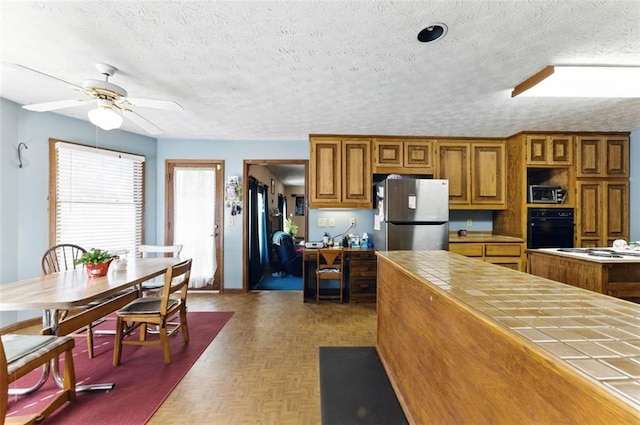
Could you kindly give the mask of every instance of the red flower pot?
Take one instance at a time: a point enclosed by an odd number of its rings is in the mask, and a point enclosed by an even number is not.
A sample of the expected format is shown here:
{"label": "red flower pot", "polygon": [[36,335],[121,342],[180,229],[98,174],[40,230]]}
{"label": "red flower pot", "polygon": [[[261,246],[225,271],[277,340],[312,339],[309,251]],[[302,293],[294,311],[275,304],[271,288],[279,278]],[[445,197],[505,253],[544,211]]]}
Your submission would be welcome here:
{"label": "red flower pot", "polygon": [[90,278],[95,278],[104,276],[107,274],[109,266],[112,260],[95,264],[86,263],[85,266],[87,270],[88,274]]}

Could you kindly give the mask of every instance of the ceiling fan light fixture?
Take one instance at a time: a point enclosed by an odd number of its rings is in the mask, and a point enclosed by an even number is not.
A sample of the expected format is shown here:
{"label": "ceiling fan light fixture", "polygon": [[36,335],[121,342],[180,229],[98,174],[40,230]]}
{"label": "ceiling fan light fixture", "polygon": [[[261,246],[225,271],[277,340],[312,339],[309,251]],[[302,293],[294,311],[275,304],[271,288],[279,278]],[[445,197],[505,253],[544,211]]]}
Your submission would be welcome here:
{"label": "ceiling fan light fixture", "polygon": [[123,120],[122,116],[113,110],[110,106],[98,105],[98,107],[89,111],[88,115],[90,122],[104,130],[110,130],[118,128],[122,125]]}
{"label": "ceiling fan light fixture", "polygon": [[519,96],[542,97],[572,97],[617,98],[640,98],[640,67],[604,66],[548,66],[514,87],[511,97]]}

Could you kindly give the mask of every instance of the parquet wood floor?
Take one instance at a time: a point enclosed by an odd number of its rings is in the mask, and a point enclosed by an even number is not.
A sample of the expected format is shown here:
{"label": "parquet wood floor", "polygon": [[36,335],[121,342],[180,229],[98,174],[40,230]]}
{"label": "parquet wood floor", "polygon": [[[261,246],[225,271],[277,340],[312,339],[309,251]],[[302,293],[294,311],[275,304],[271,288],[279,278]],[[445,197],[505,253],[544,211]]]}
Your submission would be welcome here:
{"label": "parquet wood floor", "polygon": [[188,303],[190,311],[234,311],[234,315],[149,422],[150,425],[165,424],[276,424],[315,425],[320,423],[318,346],[374,346],[376,341],[376,313],[374,304],[303,303],[300,292],[265,291],[242,294],[189,293]]}

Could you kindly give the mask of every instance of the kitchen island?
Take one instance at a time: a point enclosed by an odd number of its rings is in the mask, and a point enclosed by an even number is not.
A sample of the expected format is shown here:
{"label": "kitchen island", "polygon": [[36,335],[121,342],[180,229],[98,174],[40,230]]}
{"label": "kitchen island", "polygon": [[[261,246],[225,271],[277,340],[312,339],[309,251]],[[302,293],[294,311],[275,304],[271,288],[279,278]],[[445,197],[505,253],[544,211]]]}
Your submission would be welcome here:
{"label": "kitchen island", "polygon": [[621,298],[640,298],[640,251],[622,250],[617,250],[610,248],[578,248],[554,249],[533,249],[527,250],[528,266],[528,272],[532,274],[592,291]]}
{"label": "kitchen island", "polygon": [[377,350],[407,417],[412,424],[616,424],[640,424],[640,305],[584,290],[445,251],[396,251],[378,253],[378,327]]}

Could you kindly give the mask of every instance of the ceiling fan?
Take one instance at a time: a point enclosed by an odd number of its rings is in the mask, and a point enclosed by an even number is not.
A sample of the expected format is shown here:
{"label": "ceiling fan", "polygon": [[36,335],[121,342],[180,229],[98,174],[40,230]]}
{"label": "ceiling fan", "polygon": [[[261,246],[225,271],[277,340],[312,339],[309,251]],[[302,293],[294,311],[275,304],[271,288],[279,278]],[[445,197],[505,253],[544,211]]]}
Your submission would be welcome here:
{"label": "ceiling fan", "polygon": [[61,109],[85,105],[95,104],[96,108],[88,112],[89,120],[94,124],[105,130],[117,128],[121,126],[124,116],[151,135],[158,135],[164,133],[162,129],[135,111],[130,107],[139,107],[152,108],[170,111],[178,111],[183,110],[182,106],[173,101],[137,98],[128,97],[127,91],[123,88],[108,81],[118,69],[113,66],[101,63],[95,65],[100,74],[104,76],[104,80],[87,79],[83,81],[81,86],[66,81],[25,66],[16,64],[10,64],[11,66],[37,73],[64,83],[71,86],[75,89],[84,93],[85,98],[64,100],[26,105],[22,105],[24,109],[41,112]]}

